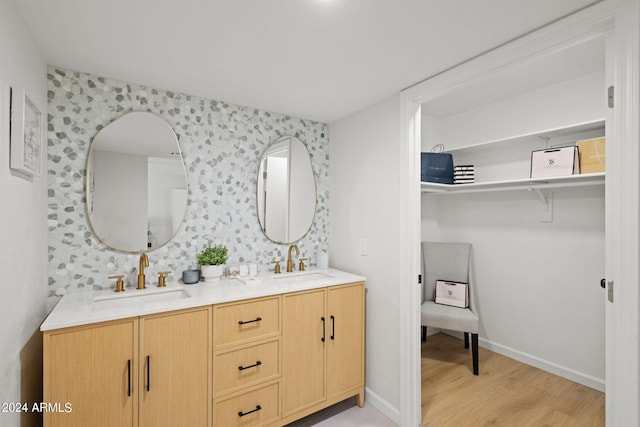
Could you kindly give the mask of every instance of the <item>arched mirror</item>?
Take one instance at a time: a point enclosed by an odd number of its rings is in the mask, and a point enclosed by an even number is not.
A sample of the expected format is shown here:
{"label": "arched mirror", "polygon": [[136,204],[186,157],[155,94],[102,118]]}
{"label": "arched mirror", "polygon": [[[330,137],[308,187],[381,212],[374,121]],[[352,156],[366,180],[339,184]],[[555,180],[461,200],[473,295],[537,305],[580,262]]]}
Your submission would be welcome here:
{"label": "arched mirror", "polygon": [[287,136],[279,139],[270,145],[261,158],[258,173],[257,198],[258,217],[261,228],[266,236],[271,240],[277,243],[289,244],[297,241],[304,237],[312,226],[315,215],[317,198],[316,193],[316,185],[310,157],[306,147],[297,137]]}
{"label": "arched mirror", "polygon": [[89,222],[97,238],[111,248],[126,252],[136,252],[155,249],[169,242],[182,223],[186,210],[188,194],[186,173],[175,133],[168,123],[156,115],[148,112],[134,111],[121,116],[100,130],[93,139],[88,156],[86,172],[86,204]]}

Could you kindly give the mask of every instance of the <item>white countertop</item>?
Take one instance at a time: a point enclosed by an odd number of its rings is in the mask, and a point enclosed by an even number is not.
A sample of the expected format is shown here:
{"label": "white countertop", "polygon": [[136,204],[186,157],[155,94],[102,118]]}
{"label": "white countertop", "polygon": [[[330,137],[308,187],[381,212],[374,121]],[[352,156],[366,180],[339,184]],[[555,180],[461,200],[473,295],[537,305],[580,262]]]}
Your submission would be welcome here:
{"label": "white countertop", "polygon": [[[342,284],[365,281],[365,277],[333,269],[320,270],[310,269],[303,272],[297,271],[276,275],[272,272],[261,273],[254,278],[246,276],[239,279],[224,278],[216,283],[201,282],[191,285],[185,285],[180,282],[168,283],[166,288],[158,288],[154,285],[147,284],[147,289],[143,290],[128,288],[122,293],[116,293],[112,290],[70,293],[64,296],[41,325],[41,331],[63,328],[175,310],[183,309],[280,294]],[[163,300],[167,295],[177,296],[176,298]]]}

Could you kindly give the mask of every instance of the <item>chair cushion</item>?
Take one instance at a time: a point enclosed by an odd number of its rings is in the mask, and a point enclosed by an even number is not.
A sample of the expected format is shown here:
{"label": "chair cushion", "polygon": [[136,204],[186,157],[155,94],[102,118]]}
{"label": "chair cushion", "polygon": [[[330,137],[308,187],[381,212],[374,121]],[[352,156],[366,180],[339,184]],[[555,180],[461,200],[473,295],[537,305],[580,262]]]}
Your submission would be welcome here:
{"label": "chair cushion", "polygon": [[462,308],[438,304],[432,301],[424,301],[421,307],[421,325],[424,326],[473,333],[478,333],[479,329],[479,319],[471,310]]}

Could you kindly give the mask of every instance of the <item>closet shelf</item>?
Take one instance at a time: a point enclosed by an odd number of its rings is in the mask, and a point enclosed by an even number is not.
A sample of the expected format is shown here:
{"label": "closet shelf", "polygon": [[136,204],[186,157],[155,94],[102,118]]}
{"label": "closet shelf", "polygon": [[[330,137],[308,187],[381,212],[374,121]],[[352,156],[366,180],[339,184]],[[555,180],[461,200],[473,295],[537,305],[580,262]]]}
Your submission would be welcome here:
{"label": "closet shelf", "polygon": [[456,194],[486,192],[495,192],[519,190],[543,190],[557,188],[592,187],[603,186],[605,182],[605,173],[593,173],[558,177],[538,178],[530,178],[511,180],[480,182],[469,184],[459,184],[457,185],[426,182],[421,182],[421,192],[425,194]]}
{"label": "closet shelf", "polygon": [[470,143],[472,144],[447,149],[446,152],[453,153],[472,150],[484,150],[488,149],[501,150],[505,147],[512,146],[515,144],[538,139],[542,141],[547,140],[557,140],[561,141],[560,145],[567,145],[563,138],[569,137],[572,142],[580,138],[570,138],[574,136],[589,132],[596,132],[601,134],[597,136],[604,136],[605,132],[605,121],[603,118],[584,122],[574,123],[563,126],[530,132],[489,141]]}

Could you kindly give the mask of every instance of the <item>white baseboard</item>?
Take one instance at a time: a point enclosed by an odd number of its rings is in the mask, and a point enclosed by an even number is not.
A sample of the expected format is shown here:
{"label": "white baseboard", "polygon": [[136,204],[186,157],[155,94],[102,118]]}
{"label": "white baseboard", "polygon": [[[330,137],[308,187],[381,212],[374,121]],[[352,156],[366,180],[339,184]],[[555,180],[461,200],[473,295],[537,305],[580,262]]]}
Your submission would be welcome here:
{"label": "white baseboard", "polygon": [[[586,386],[605,393],[605,386],[606,384],[604,380],[557,364],[529,354],[489,340],[479,337],[479,346],[526,364]],[[462,339],[464,333],[453,331],[442,331],[448,334]],[[481,359],[479,364],[482,365]]]}
{"label": "white baseboard", "polygon": [[605,393],[605,386],[606,384],[604,380],[543,359],[523,352],[491,341],[483,338],[479,338],[479,345],[482,347],[524,363],[567,379]]}
{"label": "white baseboard", "polygon": [[366,404],[370,404],[374,407],[384,415],[398,425],[400,424],[400,415],[399,410],[377,394],[367,387],[365,387],[365,400]]}

